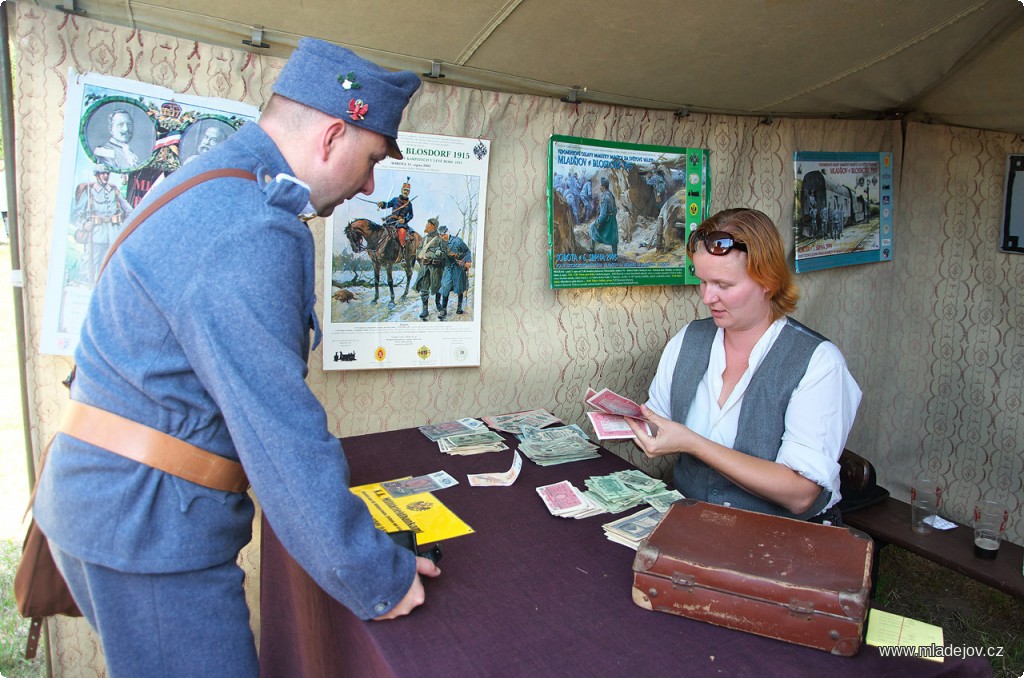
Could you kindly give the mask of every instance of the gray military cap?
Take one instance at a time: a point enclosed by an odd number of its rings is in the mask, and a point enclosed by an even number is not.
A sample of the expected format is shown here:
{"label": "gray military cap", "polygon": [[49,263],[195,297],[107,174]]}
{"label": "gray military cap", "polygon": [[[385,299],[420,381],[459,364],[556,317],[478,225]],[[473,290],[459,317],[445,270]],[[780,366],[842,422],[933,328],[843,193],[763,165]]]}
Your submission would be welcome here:
{"label": "gray military cap", "polygon": [[347,49],[319,39],[302,38],[272,87],[275,93],[313,108],[353,125],[378,133],[387,138],[390,156],[399,159],[403,157],[396,140],[403,112],[411,97],[420,85],[420,77],[409,71],[389,71],[359,56]]}

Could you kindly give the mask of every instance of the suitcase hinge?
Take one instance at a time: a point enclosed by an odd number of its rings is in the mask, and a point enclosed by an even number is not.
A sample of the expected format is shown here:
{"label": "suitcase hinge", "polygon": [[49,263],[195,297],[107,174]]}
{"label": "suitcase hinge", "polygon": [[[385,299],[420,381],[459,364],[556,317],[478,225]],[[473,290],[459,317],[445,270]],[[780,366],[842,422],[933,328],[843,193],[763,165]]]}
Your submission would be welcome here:
{"label": "suitcase hinge", "polygon": [[814,615],[814,603],[805,601],[791,600],[788,606],[788,609],[791,615],[796,616],[810,617]]}
{"label": "suitcase hinge", "polygon": [[694,575],[690,574],[686,574],[679,572],[673,572],[671,579],[674,590],[685,589],[688,591],[692,590],[696,584]]}

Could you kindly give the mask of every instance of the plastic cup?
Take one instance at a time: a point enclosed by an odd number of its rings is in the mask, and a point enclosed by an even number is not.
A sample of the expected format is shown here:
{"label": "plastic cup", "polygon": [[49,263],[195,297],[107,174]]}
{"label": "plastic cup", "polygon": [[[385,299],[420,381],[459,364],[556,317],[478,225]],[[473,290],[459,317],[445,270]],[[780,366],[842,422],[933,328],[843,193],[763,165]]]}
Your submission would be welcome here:
{"label": "plastic cup", "polygon": [[941,500],[941,492],[939,480],[936,476],[929,474],[921,474],[914,479],[911,485],[911,529],[918,534],[930,534],[934,528],[925,521],[926,518],[937,514]]}
{"label": "plastic cup", "polygon": [[997,557],[1000,543],[1004,535],[1008,519],[1008,511],[1001,502],[990,500],[984,500],[976,503],[974,510],[974,548],[975,556],[982,559],[993,559]]}

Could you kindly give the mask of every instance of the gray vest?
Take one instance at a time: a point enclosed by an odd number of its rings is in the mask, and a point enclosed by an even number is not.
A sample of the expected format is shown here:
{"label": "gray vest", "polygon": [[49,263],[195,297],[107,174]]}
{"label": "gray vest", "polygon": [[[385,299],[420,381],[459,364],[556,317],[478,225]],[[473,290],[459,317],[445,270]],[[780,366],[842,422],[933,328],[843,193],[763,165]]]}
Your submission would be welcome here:
{"label": "gray vest", "polygon": [[[734,448],[748,455],[773,461],[777,458],[785,426],[785,417],[791,396],[805,373],[811,357],[818,345],[828,339],[788,317],[787,323],[753,375],[743,397]],[[674,470],[674,482],[677,489],[687,497],[717,504],[728,503],[733,507],[804,520],[819,514],[831,499],[831,491],[824,489],[807,512],[797,515],[776,504],[745,491],[702,462],[687,454],[680,454]],[[711,349],[718,328],[711,318],[694,321],[687,327],[674,372],[671,389],[671,416],[674,421],[685,422],[698,387],[708,367]]]}

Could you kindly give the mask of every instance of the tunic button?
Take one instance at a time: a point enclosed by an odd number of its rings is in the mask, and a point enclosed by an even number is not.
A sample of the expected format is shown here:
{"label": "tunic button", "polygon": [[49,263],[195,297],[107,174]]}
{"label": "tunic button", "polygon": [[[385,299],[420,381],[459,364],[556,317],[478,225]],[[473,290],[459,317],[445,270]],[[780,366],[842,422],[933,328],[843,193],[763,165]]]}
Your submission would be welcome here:
{"label": "tunic button", "polygon": [[379,614],[381,614],[387,609],[388,605],[386,602],[380,602],[374,606],[374,610]]}
{"label": "tunic button", "polygon": [[722,504],[725,507],[731,507],[731,503],[727,501]]}

